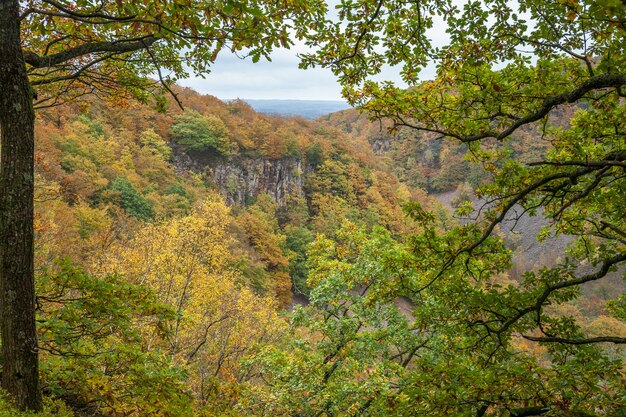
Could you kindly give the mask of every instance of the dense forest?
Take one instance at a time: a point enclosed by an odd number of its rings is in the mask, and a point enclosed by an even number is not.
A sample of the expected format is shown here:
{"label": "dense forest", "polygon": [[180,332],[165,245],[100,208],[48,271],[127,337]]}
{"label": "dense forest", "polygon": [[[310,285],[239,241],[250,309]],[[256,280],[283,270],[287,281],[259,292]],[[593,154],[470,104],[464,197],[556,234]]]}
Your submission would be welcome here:
{"label": "dense forest", "polygon": [[[538,2],[357,0],[330,6],[321,0],[224,2],[9,0],[0,2],[0,306],[1,370],[0,417],[375,416],[559,416],[582,417],[626,416],[626,176],[624,39],[626,3],[618,0]],[[352,109],[309,120],[260,114],[242,100],[224,101],[175,84],[190,74],[205,76],[220,53],[233,52],[257,61],[300,40],[311,49],[300,56],[302,68],[326,67],[335,74]],[[398,69],[402,84],[375,77],[389,67]],[[435,62],[436,78],[424,82],[418,73]],[[432,39],[446,32],[445,46]]]}
{"label": "dense forest", "polygon": [[403,214],[402,203],[419,200],[439,211],[441,225],[453,219],[442,204],[427,197],[425,192],[405,186],[379,162],[366,141],[348,136],[325,123],[269,117],[256,113],[242,101],[227,103],[185,89],[177,92],[186,109],[161,113],[137,102],[124,105],[93,99],[40,112],[36,123],[35,254],[39,335],[44,393],[65,400],[78,414],[187,415],[193,410],[224,416],[238,402],[244,388],[258,383],[257,365],[245,365],[243,361],[278,343],[285,343],[289,321],[284,313],[292,307],[292,296],[306,305],[311,291],[309,250],[316,238],[339,239],[347,227],[364,234],[383,229],[389,238],[404,239],[417,224]]}
{"label": "dense forest", "polygon": [[[350,110],[315,121],[269,117],[256,113],[242,101],[227,103],[188,90],[176,90],[186,109],[162,113],[140,103],[118,103],[92,99],[39,112],[36,126],[35,255],[41,370],[45,395],[65,402],[50,405],[52,411],[78,415],[251,415],[316,414],[315,395],[339,395],[338,411],[362,403],[372,391],[390,383],[395,368],[412,356],[403,350],[425,337],[413,326],[428,326],[432,317],[444,318],[441,312],[422,311],[422,319],[410,313],[418,301],[393,286],[400,273],[416,274],[415,232],[428,227],[410,208],[416,203],[430,212],[433,230],[448,231],[464,221],[450,209],[475,198],[466,175],[449,180],[441,189],[406,185],[430,177],[423,172],[404,172],[405,158],[415,158],[419,169],[432,170],[434,178],[454,178],[463,164],[473,169],[460,148],[436,147],[424,139],[416,150],[395,153],[398,147],[407,146],[406,132],[391,133]],[[591,335],[602,335],[607,330],[626,334],[626,324],[606,314],[604,303],[624,290],[619,277],[585,291],[584,299],[559,306]],[[330,387],[321,372],[328,358],[346,337],[352,345],[340,354],[354,361]],[[489,286],[515,288],[522,278],[513,272],[543,265],[525,265],[518,262],[494,276]],[[545,348],[514,339],[512,349],[541,361],[552,360]],[[379,374],[382,379],[364,393],[357,383],[362,372]],[[534,152],[527,140],[516,141],[520,157]],[[435,192],[457,190],[450,204]],[[623,352],[607,347],[607,356],[623,361]],[[431,163],[452,154],[458,163]],[[522,231],[524,240],[535,240],[534,234]],[[509,249],[521,244],[510,238]],[[398,181],[396,170],[407,179]],[[543,257],[558,256],[558,250]]]}

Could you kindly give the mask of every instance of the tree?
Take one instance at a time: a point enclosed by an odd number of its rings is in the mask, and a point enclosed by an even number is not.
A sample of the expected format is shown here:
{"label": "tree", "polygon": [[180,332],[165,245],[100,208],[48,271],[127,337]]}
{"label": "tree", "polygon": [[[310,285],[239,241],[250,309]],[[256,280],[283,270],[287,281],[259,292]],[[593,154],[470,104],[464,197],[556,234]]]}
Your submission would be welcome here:
{"label": "tree", "polygon": [[[113,415],[121,413],[149,416],[188,416],[191,412],[191,398],[185,383],[186,373],[182,366],[175,364],[171,355],[164,349],[144,349],[141,336],[147,322],[172,323],[176,318],[175,309],[157,301],[156,295],[146,286],[130,284],[122,277],[115,274],[94,277],[64,258],[38,276],[38,328],[40,347],[43,353],[42,372],[47,378],[47,388],[55,397],[69,399],[73,405],[93,414]],[[167,331],[163,325],[160,337],[167,338]]]}
{"label": "tree", "polygon": [[228,154],[229,150],[228,131],[222,120],[218,116],[212,115],[203,116],[195,111],[188,111],[183,114],[175,116],[177,123],[173,124],[170,132],[175,143],[182,145],[186,151],[207,151],[212,150],[220,154]]}
{"label": "tree", "polygon": [[[289,31],[293,28],[297,37],[322,8],[316,0],[273,2],[256,1],[248,3],[224,2],[99,1],[31,0],[25,2],[2,0],[0,6],[0,125],[2,151],[0,165],[0,306],[3,369],[1,386],[14,396],[22,408],[41,409],[37,365],[37,347],[34,316],[33,253],[33,186],[34,110],[73,100],[93,92],[122,102],[131,97],[146,101],[152,96],[160,107],[165,106],[162,91],[170,91],[168,85],[189,72],[205,75],[221,50],[243,51],[255,61],[268,56],[274,47],[290,45]],[[150,76],[157,77],[161,85],[150,80]]]}
{"label": "tree", "polygon": [[[403,283],[415,296],[436,287],[443,291],[453,279],[463,282],[471,276],[477,289],[491,279],[490,268],[502,268],[507,264],[506,249],[498,243],[494,231],[508,220],[516,220],[520,214],[542,214],[550,224],[537,238],[561,235],[575,236],[574,242],[553,258],[563,260],[538,271],[527,271],[520,283],[501,292],[481,291],[459,298],[468,308],[464,322],[489,344],[477,344],[482,349],[492,349],[495,355],[506,349],[513,336],[545,345],[553,362],[563,366],[563,383],[572,390],[576,389],[575,376],[598,368],[578,361],[599,343],[625,344],[626,338],[618,334],[586,335],[571,316],[548,307],[577,299],[587,283],[602,281],[626,263],[626,194],[626,151],[624,147],[626,66],[624,61],[626,2],[614,0],[592,1],[580,0],[549,2],[525,0],[513,4],[502,0],[471,1],[461,5],[452,1],[428,1],[414,2],[366,0],[337,5],[339,22],[320,22],[309,43],[319,49],[305,58],[302,66],[321,65],[332,68],[343,84],[345,96],[375,118],[389,118],[396,128],[407,128],[434,134],[440,139],[466,145],[470,161],[481,164],[494,179],[479,186],[478,195],[488,201],[479,220],[442,234],[434,229],[419,236],[421,256],[432,258],[421,283]],[[521,133],[534,133],[536,142],[545,141],[544,151],[528,160],[510,157]],[[388,64],[396,67],[409,88],[369,79]],[[616,318],[624,318],[626,298],[623,294],[606,305]],[[556,403],[547,408],[538,403],[513,415],[538,415],[556,411]],[[438,67],[436,80],[419,82],[420,71],[431,62]],[[435,29],[445,27],[449,38],[443,47],[430,42]],[[475,412],[483,416],[495,402],[468,395],[467,401],[486,401]],[[489,251],[496,251],[503,256],[496,267]],[[471,208],[463,204],[461,214],[470,215]],[[491,365],[494,356],[487,356],[485,366]],[[447,294],[461,297],[462,290]]]}
{"label": "tree", "polygon": [[161,156],[165,161],[169,160],[171,156],[172,150],[161,136],[152,129],[148,129],[142,133],[140,137],[140,141],[143,146],[148,148],[153,154]]}
{"label": "tree", "polygon": [[[574,351],[554,351],[549,367],[507,334],[500,341],[487,339],[478,326],[466,325],[485,318],[483,308],[502,308],[489,301],[516,289],[499,287],[497,272],[506,267],[506,257],[497,241],[488,241],[480,255],[464,264],[455,264],[439,282],[416,293],[415,286],[425,287],[440,267],[440,260],[428,250],[429,245],[437,245],[439,250],[451,242],[433,237],[432,216],[425,216],[425,232],[406,244],[395,241],[387,230],[377,227],[368,233],[346,221],[334,241],[320,234],[312,244],[309,253],[310,305],[294,310],[290,334],[280,344],[270,345],[251,360],[262,384],[250,384],[240,405],[249,415],[268,416],[416,416],[548,415],[616,415],[621,406],[622,384],[621,364],[591,345]],[[479,287],[475,285],[477,274],[484,276]],[[420,216],[427,214],[416,209],[413,214]]]}
{"label": "tree", "polygon": [[217,411],[228,409],[239,383],[247,379],[246,374],[240,371],[238,362],[244,355],[253,354],[257,345],[274,340],[282,331],[283,324],[278,315],[274,298],[257,296],[250,288],[237,284],[243,279],[230,265],[233,261],[229,253],[230,237],[227,230],[230,221],[229,210],[220,197],[207,200],[185,217],[174,218],[145,225],[130,241],[121,241],[111,246],[105,258],[94,267],[101,275],[115,271],[123,272],[128,283],[153,290],[156,300],[170,308],[174,317],[169,320],[145,320],[137,326],[143,337],[141,352],[152,353],[163,351],[176,363],[187,370],[189,376],[184,380],[200,406],[209,406]]}
{"label": "tree", "polygon": [[153,215],[153,209],[149,202],[137,191],[129,180],[125,178],[117,178],[111,182],[110,189],[118,194],[119,204],[129,215],[141,220],[148,221],[152,219]]}

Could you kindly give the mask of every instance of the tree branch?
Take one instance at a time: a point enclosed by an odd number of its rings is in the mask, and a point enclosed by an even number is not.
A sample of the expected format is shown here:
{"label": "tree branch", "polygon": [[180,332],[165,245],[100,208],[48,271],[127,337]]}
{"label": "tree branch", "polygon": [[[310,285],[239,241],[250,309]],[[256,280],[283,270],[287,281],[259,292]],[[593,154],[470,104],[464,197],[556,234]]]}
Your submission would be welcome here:
{"label": "tree branch", "polygon": [[516,409],[511,409],[511,417],[524,417],[537,416],[545,414],[551,410],[549,408],[536,406],[537,407],[528,407]]}
{"label": "tree branch", "polygon": [[[626,261],[626,253],[622,253],[611,258],[605,260],[599,270],[593,273],[588,274],[578,278],[564,281],[548,286],[538,298],[534,305],[525,308],[518,311],[518,313],[504,322],[500,329],[492,331],[497,334],[500,334],[508,330],[516,322],[529,313],[535,311],[539,311],[551,294],[555,291],[561,289],[583,284],[587,282],[594,281],[603,278],[613,266],[621,262]],[[602,340],[598,340],[600,343]]]}
{"label": "tree branch", "polygon": [[148,35],[141,38],[108,42],[96,42],[83,44],[55,54],[42,56],[30,51],[23,51],[25,62],[33,67],[38,68],[52,67],[79,57],[90,54],[107,52],[117,54],[133,52],[140,50],[145,49],[159,40],[155,35]]}
{"label": "tree branch", "polygon": [[460,137],[460,140],[466,143],[488,138],[494,138],[501,141],[510,135],[524,125],[529,124],[542,119],[556,106],[568,103],[573,103],[581,99],[586,94],[591,91],[607,88],[618,88],[626,84],[626,75],[622,74],[601,74],[588,79],[577,88],[571,91],[558,95],[545,98],[541,107],[535,112],[519,119],[504,130],[499,132],[495,131],[489,131],[474,135]]}
{"label": "tree branch", "polygon": [[619,337],[605,336],[589,338],[581,339],[570,339],[558,337],[537,337],[525,335],[522,335],[525,339],[537,342],[554,343],[561,343],[565,344],[578,345],[598,343],[602,343],[604,342],[618,344],[626,344],[626,338]]}
{"label": "tree branch", "polygon": [[573,103],[579,100],[591,91],[609,88],[614,88],[619,89],[626,84],[626,74],[601,74],[588,79],[579,86],[573,90],[559,95],[546,97],[543,101],[542,105],[538,110],[523,117],[513,119],[514,121],[509,127],[501,131],[493,130],[486,131],[472,135],[465,135],[443,130],[442,128],[422,126],[405,120],[400,114],[388,114],[383,111],[373,112],[379,117],[388,117],[393,120],[395,126],[405,126],[416,130],[440,134],[449,137],[456,139],[464,143],[469,143],[478,141],[489,138],[493,138],[502,141],[523,126],[540,120],[548,115],[552,109],[562,104]]}
{"label": "tree branch", "polygon": [[51,78],[47,78],[36,80],[31,81],[31,85],[34,86],[53,83],[62,81],[66,81],[76,79],[89,68],[99,63],[111,58],[115,54],[110,53],[105,55],[104,55],[99,58],[92,61],[82,67],[78,69],[72,73],[62,76],[55,77]]}
{"label": "tree branch", "polygon": [[170,94],[176,102],[181,110],[185,110],[182,103],[175,92],[173,91],[165,80],[162,74],[161,68],[158,61],[150,49],[150,47],[146,45],[146,51],[150,57],[157,71],[158,77],[161,84]]}

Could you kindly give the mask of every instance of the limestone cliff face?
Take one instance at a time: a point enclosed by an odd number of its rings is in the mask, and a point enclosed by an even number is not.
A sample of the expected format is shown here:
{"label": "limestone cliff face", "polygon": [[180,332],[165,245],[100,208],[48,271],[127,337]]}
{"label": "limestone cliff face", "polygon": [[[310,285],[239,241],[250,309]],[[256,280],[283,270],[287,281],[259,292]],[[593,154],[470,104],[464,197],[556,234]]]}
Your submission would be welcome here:
{"label": "limestone cliff face", "polygon": [[232,161],[220,161],[210,168],[213,181],[219,186],[226,198],[228,203],[245,204],[258,195],[262,193],[268,194],[276,202],[279,207],[286,205],[290,195],[300,197],[304,196],[303,179],[305,168],[301,159],[289,158],[274,160],[261,158],[257,159],[240,158]]}
{"label": "limestone cliff face", "polygon": [[395,138],[389,135],[385,136],[381,135],[369,139],[370,144],[373,150],[376,155],[383,155],[387,152],[392,148],[392,143]]}
{"label": "limestone cliff face", "polygon": [[263,193],[267,194],[276,202],[279,207],[287,205],[289,195],[299,197],[304,196],[304,175],[311,170],[302,159],[293,157],[278,159],[240,156],[225,158],[200,154],[179,154],[175,159],[174,163],[178,170],[192,170],[198,172],[205,172],[217,186],[225,197],[228,204],[237,204],[244,205],[250,203],[257,196]]}

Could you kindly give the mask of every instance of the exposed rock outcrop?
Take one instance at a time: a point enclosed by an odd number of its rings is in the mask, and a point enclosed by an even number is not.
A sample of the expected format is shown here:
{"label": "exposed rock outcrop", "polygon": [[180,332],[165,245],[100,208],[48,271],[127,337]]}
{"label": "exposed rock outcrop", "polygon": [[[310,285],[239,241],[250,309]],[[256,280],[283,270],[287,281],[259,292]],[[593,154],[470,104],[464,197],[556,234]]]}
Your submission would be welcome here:
{"label": "exposed rock outcrop", "polygon": [[378,136],[369,139],[372,149],[376,155],[383,155],[387,152],[392,148],[392,144],[393,138],[389,136]]}
{"label": "exposed rock outcrop", "polygon": [[245,204],[258,195],[262,193],[268,194],[276,202],[279,207],[287,204],[288,196],[304,197],[303,178],[305,168],[301,159],[291,158],[274,160],[268,159],[261,159],[239,158],[231,161],[219,161],[214,165],[210,167],[212,179],[220,188],[224,194],[228,203]]}
{"label": "exposed rock outcrop", "polygon": [[225,197],[228,204],[249,204],[257,196],[263,193],[267,194],[276,202],[279,207],[287,205],[289,196],[304,197],[304,175],[311,170],[302,159],[293,157],[279,159],[239,156],[228,158],[200,153],[178,154],[175,159],[174,164],[179,171],[190,170],[198,172],[206,172]]}

